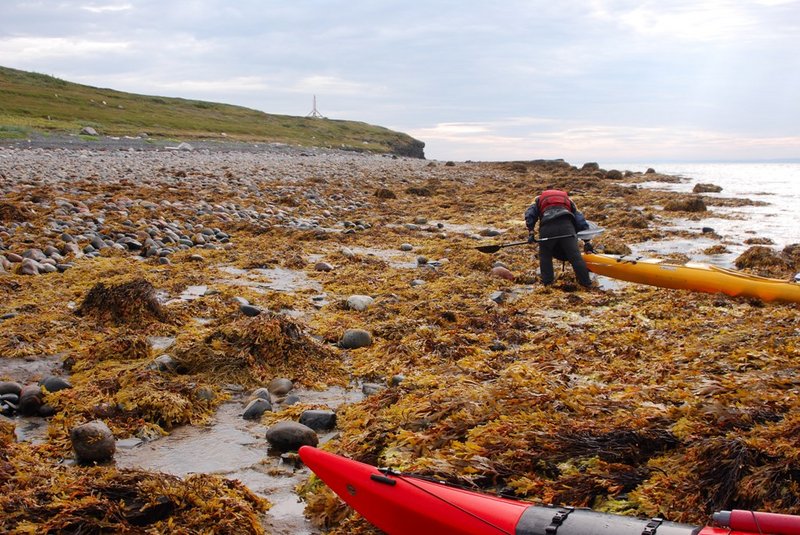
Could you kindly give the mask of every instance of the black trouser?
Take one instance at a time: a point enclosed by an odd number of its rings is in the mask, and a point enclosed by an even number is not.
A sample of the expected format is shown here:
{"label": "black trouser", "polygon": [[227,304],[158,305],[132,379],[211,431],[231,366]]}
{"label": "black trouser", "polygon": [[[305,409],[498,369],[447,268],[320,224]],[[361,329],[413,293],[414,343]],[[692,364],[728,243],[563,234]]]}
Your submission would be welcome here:
{"label": "black trouser", "polygon": [[579,283],[586,287],[592,286],[588,269],[579,250],[577,237],[574,236],[576,229],[570,217],[562,217],[551,221],[543,222],[540,226],[540,238],[547,238],[572,234],[570,237],[543,241],[539,245],[539,257],[541,277],[544,285],[552,284],[554,277],[553,258],[554,251],[558,250],[558,256],[566,259],[572,266]]}

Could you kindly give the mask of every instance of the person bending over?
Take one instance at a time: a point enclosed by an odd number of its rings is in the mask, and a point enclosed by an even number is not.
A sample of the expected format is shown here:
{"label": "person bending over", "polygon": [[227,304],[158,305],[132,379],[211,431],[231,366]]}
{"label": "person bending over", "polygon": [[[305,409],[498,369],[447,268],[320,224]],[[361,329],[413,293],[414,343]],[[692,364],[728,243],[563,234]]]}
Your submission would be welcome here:
{"label": "person bending over", "polygon": [[[585,287],[592,287],[589,272],[578,246],[577,232],[589,228],[588,222],[565,191],[548,189],[535,198],[533,203],[525,212],[524,216],[529,235],[529,243],[535,242],[535,225],[540,222],[539,233],[541,238],[552,238],[539,243],[539,253],[540,271],[543,284],[550,285],[554,280],[553,257],[563,258],[570,262],[580,284]],[[591,247],[587,242],[587,250],[591,252]]]}

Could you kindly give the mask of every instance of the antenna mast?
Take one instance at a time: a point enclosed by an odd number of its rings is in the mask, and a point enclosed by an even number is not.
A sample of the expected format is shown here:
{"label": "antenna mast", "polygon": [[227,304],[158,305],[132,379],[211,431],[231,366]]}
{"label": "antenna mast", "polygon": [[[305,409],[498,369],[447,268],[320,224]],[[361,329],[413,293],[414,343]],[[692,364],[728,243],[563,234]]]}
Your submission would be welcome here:
{"label": "antenna mast", "polygon": [[312,111],[305,117],[311,118],[315,118],[324,119],[325,117],[318,111],[316,103],[316,95],[314,95],[313,100],[313,106]]}

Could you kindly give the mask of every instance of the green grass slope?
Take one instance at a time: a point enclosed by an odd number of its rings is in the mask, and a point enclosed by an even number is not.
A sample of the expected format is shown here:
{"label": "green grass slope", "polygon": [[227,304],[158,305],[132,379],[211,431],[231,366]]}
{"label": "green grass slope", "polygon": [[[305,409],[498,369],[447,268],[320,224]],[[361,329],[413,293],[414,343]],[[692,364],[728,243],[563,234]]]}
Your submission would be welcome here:
{"label": "green grass slope", "polygon": [[31,131],[65,133],[78,133],[83,127],[92,126],[102,135],[120,136],[146,133],[150,136],[177,139],[212,139],[263,142],[277,142],[307,146],[342,148],[412,156],[422,158],[424,144],[405,134],[360,122],[275,115],[239,106],[186,99],[140,95],[76,84],[46,75],[0,67],[0,138],[24,137]]}

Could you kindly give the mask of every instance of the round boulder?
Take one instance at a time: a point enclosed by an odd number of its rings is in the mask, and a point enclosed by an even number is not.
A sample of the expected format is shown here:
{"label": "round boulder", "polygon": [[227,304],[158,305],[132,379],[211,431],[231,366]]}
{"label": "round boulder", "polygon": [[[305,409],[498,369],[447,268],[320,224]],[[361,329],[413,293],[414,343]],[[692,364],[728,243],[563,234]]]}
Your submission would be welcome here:
{"label": "round boulder", "polygon": [[4,381],[0,383],[0,395],[9,394],[14,394],[18,396],[21,394],[22,389],[22,385],[16,382],[10,381]]}
{"label": "round boulder", "polygon": [[37,414],[43,403],[41,388],[37,385],[27,385],[22,388],[19,398],[18,411],[24,416],[31,416]]}
{"label": "round boulder", "polygon": [[271,426],[266,432],[266,438],[272,448],[274,448],[282,452],[298,450],[302,445],[316,446],[318,443],[318,438],[316,432],[309,427],[300,423],[291,421],[284,421]]}
{"label": "round boulder", "polygon": [[504,267],[500,266],[496,266],[491,269],[491,274],[496,277],[511,281],[514,281],[515,277],[511,271]]}
{"label": "round boulder", "polygon": [[316,431],[321,431],[333,429],[336,424],[336,413],[330,410],[305,410],[300,417],[300,423]]}
{"label": "round boulder", "polygon": [[344,349],[353,349],[370,346],[373,341],[372,336],[368,331],[361,329],[347,329],[344,333],[339,343],[340,347]]}
{"label": "round boulder", "polygon": [[271,401],[271,396],[268,388],[260,387],[253,391],[251,395],[251,399],[255,399],[259,398],[264,400]]}
{"label": "round boulder", "polygon": [[83,462],[100,462],[109,460],[113,457],[116,447],[116,442],[112,432],[104,422],[100,420],[96,420],[80,425],[74,428],[70,431],[70,438],[78,461]]}
{"label": "round boulder", "polygon": [[286,378],[276,378],[271,380],[267,388],[270,394],[277,396],[284,396],[293,389],[293,382]]}
{"label": "round boulder", "polygon": [[370,307],[373,304],[374,300],[372,297],[365,295],[351,295],[347,300],[347,307],[352,310],[360,311],[364,311]]}
{"label": "round boulder", "polygon": [[272,406],[270,401],[262,398],[255,398],[248,403],[244,411],[243,418],[247,420],[255,420],[260,419],[265,412],[272,410]]}
{"label": "round boulder", "polygon": [[40,381],[39,384],[41,386],[48,392],[57,392],[61,390],[72,388],[72,385],[68,381],[61,377],[55,376],[48,376]]}

